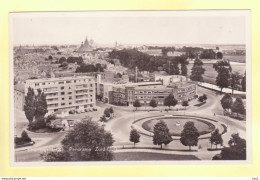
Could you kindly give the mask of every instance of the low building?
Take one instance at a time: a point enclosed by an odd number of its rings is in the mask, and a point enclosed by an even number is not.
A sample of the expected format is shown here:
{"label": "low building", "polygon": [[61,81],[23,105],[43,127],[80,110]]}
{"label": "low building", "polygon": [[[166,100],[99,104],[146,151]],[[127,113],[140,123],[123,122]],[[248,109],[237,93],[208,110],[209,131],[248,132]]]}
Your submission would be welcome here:
{"label": "low building", "polygon": [[24,110],[25,96],[25,85],[21,83],[20,84],[16,84],[14,87],[14,104],[15,108],[19,109],[20,110]]}
{"label": "low building", "polygon": [[25,86],[25,93],[27,93],[29,87],[33,88],[37,94],[37,89],[41,89],[46,96],[48,114],[62,110],[66,111],[73,110],[84,111],[92,108],[96,106],[95,89],[95,78],[88,76],[76,76],[72,77],[51,78],[41,79],[37,79],[27,80]]}

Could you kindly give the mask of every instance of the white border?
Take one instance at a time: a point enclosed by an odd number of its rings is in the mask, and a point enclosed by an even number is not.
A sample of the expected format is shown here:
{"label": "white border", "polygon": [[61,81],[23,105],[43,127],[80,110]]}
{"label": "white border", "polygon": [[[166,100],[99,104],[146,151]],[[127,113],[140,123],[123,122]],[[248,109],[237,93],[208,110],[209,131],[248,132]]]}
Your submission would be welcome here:
{"label": "white border", "polygon": [[[10,73],[10,120],[10,160],[11,166],[16,167],[33,167],[56,166],[106,166],[139,165],[217,165],[248,164],[252,164],[252,110],[251,67],[251,10],[193,10],[181,11],[175,10],[173,11],[98,11],[76,12],[13,12],[9,14],[9,41]],[[14,136],[14,88],[13,57],[13,18],[36,17],[116,17],[114,16],[126,17],[155,16],[165,17],[174,16],[240,16],[244,16],[246,19],[246,78],[247,93],[246,91],[246,116],[247,124],[246,122],[247,152],[247,160],[239,161],[215,161],[211,160],[185,161],[129,161],[89,162],[14,162],[15,157],[14,144],[12,140]]]}

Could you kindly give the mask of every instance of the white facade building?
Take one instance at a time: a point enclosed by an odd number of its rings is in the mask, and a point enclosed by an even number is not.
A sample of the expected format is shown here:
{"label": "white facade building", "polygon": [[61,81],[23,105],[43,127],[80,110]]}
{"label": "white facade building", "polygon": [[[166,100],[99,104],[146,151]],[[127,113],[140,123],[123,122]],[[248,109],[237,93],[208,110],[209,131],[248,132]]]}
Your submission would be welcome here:
{"label": "white facade building", "polygon": [[37,95],[37,89],[41,89],[46,96],[48,114],[61,110],[67,111],[72,110],[76,110],[80,111],[87,110],[92,108],[96,106],[95,89],[95,81],[94,77],[86,76],[76,76],[74,77],[48,78],[49,79],[37,79],[27,80],[25,86],[25,94],[27,94],[29,87],[33,88]]}

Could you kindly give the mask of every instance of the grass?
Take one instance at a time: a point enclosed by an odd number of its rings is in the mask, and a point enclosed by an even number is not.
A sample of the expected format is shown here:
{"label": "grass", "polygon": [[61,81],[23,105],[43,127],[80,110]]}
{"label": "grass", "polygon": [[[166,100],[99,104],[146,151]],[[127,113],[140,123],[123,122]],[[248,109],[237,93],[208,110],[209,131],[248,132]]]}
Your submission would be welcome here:
{"label": "grass", "polygon": [[[180,136],[181,132],[183,129],[184,122],[182,121],[190,121],[194,122],[198,130],[200,135],[208,134],[208,133],[212,132],[215,128],[215,126],[211,123],[207,121],[196,119],[189,119],[189,117],[188,117],[184,119],[182,118],[174,119],[170,119],[166,118],[162,119],[167,124],[170,131],[171,136]],[[150,132],[153,132],[153,127],[157,120],[158,121],[159,121],[159,117],[158,119],[153,119],[146,121],[142,124],[142,128]],[[182,122],[182,125],[178,127],[175,126],[175,125],[178,119],[179,122]]]}
{"label": "grass", "polygon": [[172,154],[168,154],[145,152],[120,152],[118,153],[114,153],[114,161],[144,161],[161,160],[182,160],[200,160],[200,159],[193,155],[182,155]]}
{"label": "grass", "polygon": [[225,134],[227,131],[227,126],[223,124],[221,124],[221,125],[224,129],[222,133],[220,134]]}

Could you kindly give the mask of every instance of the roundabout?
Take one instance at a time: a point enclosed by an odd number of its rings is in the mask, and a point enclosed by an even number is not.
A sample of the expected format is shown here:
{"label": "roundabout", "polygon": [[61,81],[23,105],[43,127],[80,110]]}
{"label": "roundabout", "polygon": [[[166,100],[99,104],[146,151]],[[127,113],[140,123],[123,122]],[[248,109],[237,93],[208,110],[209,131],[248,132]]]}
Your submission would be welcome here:
{"label": "roundabout", "polygon": [[185,123],[189,122],[189,121],[194,123],[195,127],[197,128],[200,135],[210,133],[215,129],[215,125],[214,125],[210,122],[200,119],[195,119],[197,118],[186,116],[188,117],[181,117],[171,116],[173,117],[168,117],[156,118],[145,121],[142,125],[142,128],[150,132],[153,132],[153,129],[154,125],[160,121],[164,121],[167,125],[169,129],[171,136],[180,136],[185,124]]}
{"label": "roundabout", "polygon": [[198,130],[200,135],[199,139],[205,139],[210,137],[212,132],[216,129],[220,129],[219,130],[222,134],[226,133],[226,124],[220,122],[212,118],[205,117],[192,114],[182,115],[184,114],[179,114],[175,113],[170,115],[150,116],[138,119],[132,122],[132,124],[131,128],[135,129],[140,133],[144,135],[151,136],[153,136],[153,128],[156,123],[160,121],[164,121],[167,125],[170,133],[174,140],[175,139],[179,139],[182,131],[185,124],[186,123],[190,121],[194,123],[195,126]]}

